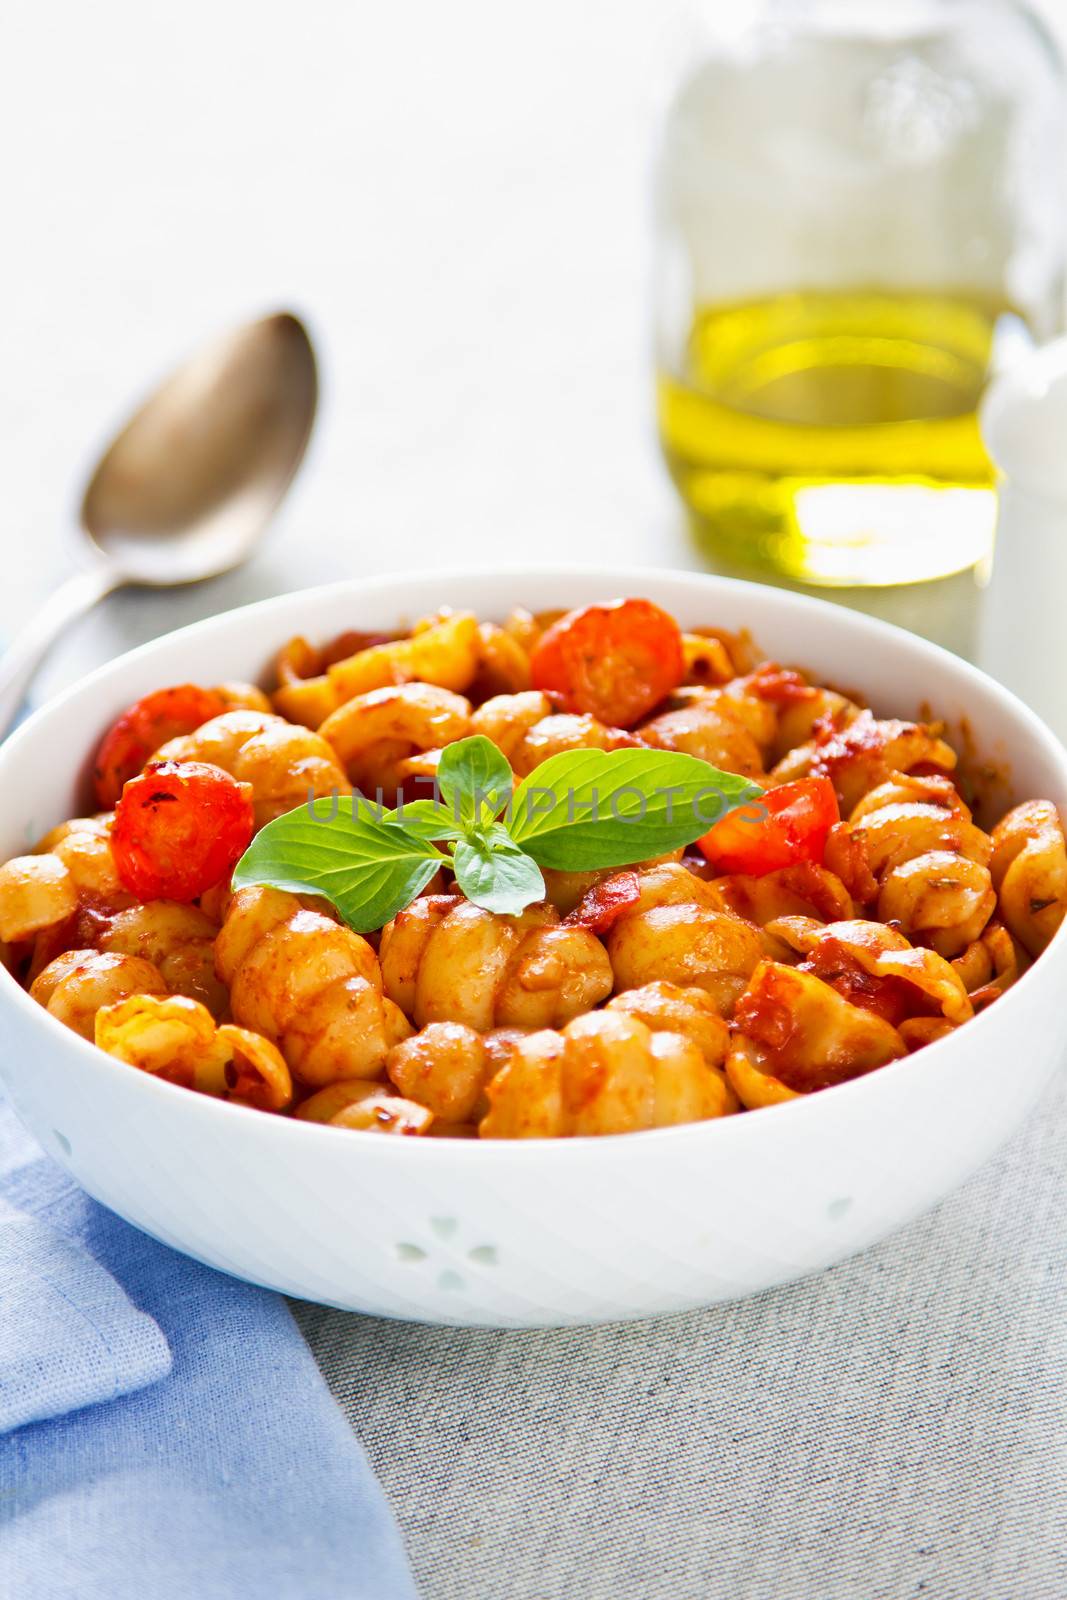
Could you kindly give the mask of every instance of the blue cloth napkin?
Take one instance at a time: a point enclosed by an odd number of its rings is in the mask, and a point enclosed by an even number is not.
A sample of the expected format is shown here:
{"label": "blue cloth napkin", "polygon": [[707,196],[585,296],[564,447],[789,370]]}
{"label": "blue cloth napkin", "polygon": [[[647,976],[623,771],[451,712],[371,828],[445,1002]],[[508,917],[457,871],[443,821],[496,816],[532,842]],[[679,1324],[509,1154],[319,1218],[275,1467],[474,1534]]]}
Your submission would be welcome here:
{"label": "blue cloth napkin", "polygon": [[0,1203],[0,1435],[29,1422],[59,1415],[133,1391],[165,1376],[171,1369],[170,1347],[157,1324],[134,1306],[115,1279],[78,1244],[34,1218]]}
{"label": "blue cloth napkin", "polygon": [[8,1105],[0,1104],[0,1427],[37,1416],[0,1438],[0,1592],[28,1600],[275,1600],[414,1600],[414,1590],[396,1527],[357,1442],[331,1397],[281,1297],[210,1270],[155,1242],[88,1198],[18,1125]]}

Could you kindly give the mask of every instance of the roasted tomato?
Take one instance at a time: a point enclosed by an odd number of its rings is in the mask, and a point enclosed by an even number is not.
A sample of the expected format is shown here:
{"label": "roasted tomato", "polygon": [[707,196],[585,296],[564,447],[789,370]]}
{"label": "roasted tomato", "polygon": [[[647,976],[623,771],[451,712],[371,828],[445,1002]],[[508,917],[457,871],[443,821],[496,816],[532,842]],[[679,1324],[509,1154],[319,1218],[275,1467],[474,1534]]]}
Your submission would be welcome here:
{"label": "roasted tomato", "polygon": [[151,766],[126,784],[116,810],[111,844],[120,880],[129,891],[145,901],[161,899],[188,903],[228,875],[253,836],[252,789],[215,766],[197,762],[163,762]]}
{"label": "roasted tomato", "polygon": [[590,888],[575,909],[564,919],[565,925],[579,926],[597,934],[606,933],[619,918],[635,906],[641,897],[641,881],[635,870],[624,870],[604,879]]}
{"label": "roasted tomato", "polygon": [[94,764],[93,775],[96,798],[101,809],[109,810],[117,803],[126,782],[140,773],[151,756],[172,738],[191,733],[205,722],[229,709],[225,698],[216,691],[186,684],[156,691],[135,702],[117,719],[101,742]]}
{"label": "roasted tomato", "polygon": [[530,661],[532,686],[550,694],[565,712],[591,715],[609,726],[631,728],[682,682],[685,672],[682,637],[677,623],[660,608],[645,600],[627,599],[605,604],[587,606],[564,615],[543,634],[533,651]]}
{"label": "roasted tomato", "polygon": [[830,830],[840,819],[833,783],[821,777],[800,780],[769,789],[760,800],[730,812],[697,842],[707,859],[720,872],[758,876],[806,861],[821,862]]}
{"label": "roasted tomato", "polygon": [[774,661],[764,661],[751,676],[748,687],[750,693],[763,700],[783,705],[814,698],[818,691],[806,682],[803,676],[793,669],[784,668]]}

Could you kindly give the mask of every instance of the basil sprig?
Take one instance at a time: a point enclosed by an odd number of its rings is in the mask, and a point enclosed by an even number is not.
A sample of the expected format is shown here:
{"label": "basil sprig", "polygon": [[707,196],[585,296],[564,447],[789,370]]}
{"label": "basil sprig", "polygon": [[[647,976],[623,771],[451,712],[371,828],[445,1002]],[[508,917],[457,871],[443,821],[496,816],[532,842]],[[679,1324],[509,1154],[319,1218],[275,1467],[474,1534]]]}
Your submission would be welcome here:
{"label": "basil sprig", "polygon": [[606,752],[594,748],[562,753],[545,760],[519,787],[512,803],[511,837],[542,866],[560,870],[583,871],[626,865],[670,852],[701,836],[730,809],[758,798],[763,791],[739,776],[723,772],[696,758],[680,752],[633,748]]}
{"label": "basil sprig", "polygon": [[421,893],[441,865],[451,865],[450,858],[428,841],[393,821],[394,814],[378,810],[360,796],[344,796],[306,804],[277,818],[258,833],[238,863],[232,881],[234,889],[262,883],[295,893],[319,895],[332,903],[347,924],[360,933],[380,928]]}
{"label": "basil sprig", "polygon": [[763,791],[750,781],[680,752],[630,748],[609,752],[586,749],[553,755],[515,788],[511,768],[496,746],[480,735],[452,743],[442,753],[436,775],[438,798],[407,803],[390,812],[358,795],[311,802],[273,821],[259,832],[235,868],[234,889],[259,884],[325,897],[356,932],[373,932],[411,902],[445,864],[468,901],[502,914],[517,914],[546,895],[541,868],[581,871],[624,866],[667,853],[694,841],[729,811],[758,799]]}

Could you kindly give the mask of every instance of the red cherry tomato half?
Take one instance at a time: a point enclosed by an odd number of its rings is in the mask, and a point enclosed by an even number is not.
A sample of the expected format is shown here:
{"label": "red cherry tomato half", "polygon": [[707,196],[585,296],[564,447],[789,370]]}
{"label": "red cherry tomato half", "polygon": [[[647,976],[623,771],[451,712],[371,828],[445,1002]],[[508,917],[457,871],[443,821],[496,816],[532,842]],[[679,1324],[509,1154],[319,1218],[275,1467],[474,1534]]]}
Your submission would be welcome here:
{"label": "red cherry tomato half", "polygon": [[632,727],[682,681],[685,669],[681,633],[674,619],[648,600],[628,599],[572,611],[553,624],[536,644],[531,657],[532,686],[552,695],[567,713],[590,714],[609,726]]}
{"label": "red cherry tomato half", "polygon": [[195,762],[165,762],[152,765],[126,784],[116,810],[111,846],[120,880],[125,888],[142,900],[165,899],[188,903],[227,877],[252,838],[254,822],[251,788],[213,765]]}
{"label": "red cherry tomato half", "polygon": [[226,701],[216,691],[187,684],[155,691],[132,704],[114,723],[102,741],[95,760],[93,774],[96,797],[101,809],[110,809],[117,803],[125,783],[138,774],[152,755],[171,739],[189,733],[227,709]]}
{"label": "red cherry tomato half", "polygon": [[728,813],[697,843],[708,861],[721,873],[737,873],[758,876],[806,861],[821,862],[829,831],[840,819],[833,784],[825,777],[803,779],[769,789],[759,800]]}

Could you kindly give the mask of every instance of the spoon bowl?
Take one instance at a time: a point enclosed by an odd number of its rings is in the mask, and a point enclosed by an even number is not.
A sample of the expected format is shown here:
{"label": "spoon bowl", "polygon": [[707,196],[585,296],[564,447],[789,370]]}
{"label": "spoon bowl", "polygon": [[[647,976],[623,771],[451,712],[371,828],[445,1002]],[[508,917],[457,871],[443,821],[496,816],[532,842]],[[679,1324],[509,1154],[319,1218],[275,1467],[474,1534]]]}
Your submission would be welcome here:
{"label": "spoon bowl", "polygon": [[316,362],[308,334],[296,316],[280,312],[244,327],[209,345],[176,371],[131,417],[103,456],[86,489],[81,510],[82,528],[98,552],[117,566],[127,581],[159,587],[197,581],[231,569],[249,554],[284,495],[302,459],[311,432],[317,401]]}
{"label": "spoon bowl", "polygon": [[245,326],[206,347],[176,371],[139,407],[106,450],[87,486],[81,508],[81,527],[92,559],[55,592],[0,659],[0,738],[7,731],[49,646],[79,616],[110,591],[130,583],[160,588],[188,584],[219,575],[245,560],[264,531],[303,459],[315,418],[318,388],[315,353],[304,325],[291,313],[277,313]]}

